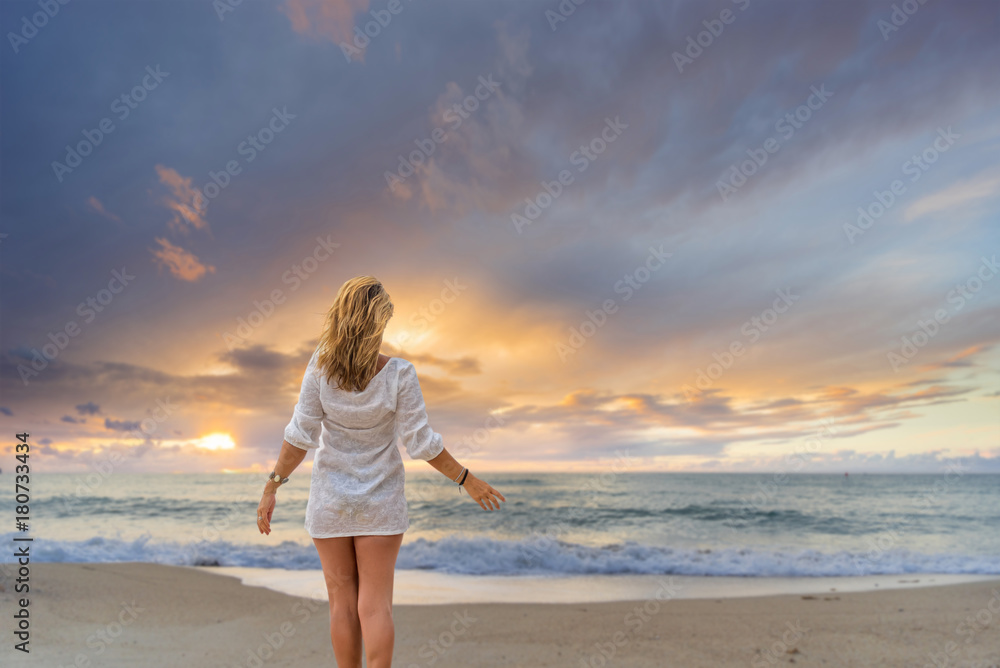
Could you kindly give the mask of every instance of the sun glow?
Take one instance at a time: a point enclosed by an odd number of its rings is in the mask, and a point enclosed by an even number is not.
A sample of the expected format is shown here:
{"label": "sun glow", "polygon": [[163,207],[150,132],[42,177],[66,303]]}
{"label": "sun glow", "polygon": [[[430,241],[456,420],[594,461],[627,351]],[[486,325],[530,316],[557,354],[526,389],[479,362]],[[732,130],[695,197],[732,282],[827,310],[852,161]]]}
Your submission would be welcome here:
{"label": "sun glow", "polygon": [[196,447],[213,451],[222,450],[231,450],[235,448],[235,443],[231,436],[226,433],[216,432],[201,437],[193,442]]}

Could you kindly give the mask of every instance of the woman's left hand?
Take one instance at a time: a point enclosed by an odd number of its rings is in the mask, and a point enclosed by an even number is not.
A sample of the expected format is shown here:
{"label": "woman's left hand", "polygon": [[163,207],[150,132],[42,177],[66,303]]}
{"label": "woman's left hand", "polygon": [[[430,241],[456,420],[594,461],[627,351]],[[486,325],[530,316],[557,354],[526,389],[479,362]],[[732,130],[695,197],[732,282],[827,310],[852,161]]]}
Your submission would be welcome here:
{"label": "woman's left hand", "polygon": [[258,519],[257,522],[258,528],[262,534],[270,534],[270,523],[276,503],[276,496],[274,492],[264,492],[258,507],[257,512]]}

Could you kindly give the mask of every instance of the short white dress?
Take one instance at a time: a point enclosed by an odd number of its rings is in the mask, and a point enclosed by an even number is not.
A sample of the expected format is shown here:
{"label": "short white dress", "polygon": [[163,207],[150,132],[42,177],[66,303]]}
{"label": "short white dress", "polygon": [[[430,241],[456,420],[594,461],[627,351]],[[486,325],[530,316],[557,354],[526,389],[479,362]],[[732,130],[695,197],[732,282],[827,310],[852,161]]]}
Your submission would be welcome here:
{"label": "short white dress", "polygon": [[423,396],[413,363],[392,356],[361,393],[343,390],[328,382],[317,365],[318,347],[308,363],[292,418],[284,430],[284,439],[292,445],[315,453],[305,519],[305,529],[312,538],[323,538],[362,535],[391,535],[405,532],[410,527],[404,490],[405,472],[397,440],[401,440],[411,459],[432,460],[444,449],[442,436],[429,426]]}

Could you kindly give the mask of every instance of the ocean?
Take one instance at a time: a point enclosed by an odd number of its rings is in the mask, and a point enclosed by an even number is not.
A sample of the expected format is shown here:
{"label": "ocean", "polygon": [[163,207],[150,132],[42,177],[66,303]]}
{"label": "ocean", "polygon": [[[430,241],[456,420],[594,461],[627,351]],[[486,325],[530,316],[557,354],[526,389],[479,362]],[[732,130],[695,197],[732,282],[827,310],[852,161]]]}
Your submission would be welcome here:
{"label": "ocean", "polygon": [[[410,524],[396,565],[399,571],[486,576],[676,575],[681,576],[807,577],[897,575],[918,573],[1000,575],[1000,475],[977,475],[954,469],[926,475],[855,475],[679,473],[498,473],[481,475],[508,498],[501,511],[486,512],[437,472],[407,472]],[[320,562],[303,525],[309,474],[301,471],[280,491],[270,537],[257,532],[255,512],[264,475],[252,474],[33,474],[29,533],[5,533],[8,542],[16,535],[33,536],[32,560],[54,562],[99,562],[132,561],[193,566],[252,567],[258,569],[317,570]],[[9,492],[2,503],[13,527],[14,503]],[[13,475],[0,475],[4,489],[13,490]]]}

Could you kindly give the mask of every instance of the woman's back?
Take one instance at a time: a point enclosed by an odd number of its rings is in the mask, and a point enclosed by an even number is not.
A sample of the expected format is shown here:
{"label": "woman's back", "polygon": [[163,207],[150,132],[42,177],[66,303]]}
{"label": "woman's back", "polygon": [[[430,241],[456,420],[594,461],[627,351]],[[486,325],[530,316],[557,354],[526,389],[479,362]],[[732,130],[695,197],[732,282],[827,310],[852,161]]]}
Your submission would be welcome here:
{"label": "woman's back", "polygon": [[[406,361],[390,357],[370,381],[367,387],[359,392],[338,388],[321,377],[319,384],[319,399],[324,411],[324,424],[328,429],[335,430],[346,437],[355,438],[361,441],[370,442],[373,430],[380,434],[388,425],[388,437],[393,438],[398,387],[398,364]],[[314,369],[313,373],[320,373]]]}
{"label": "woman's back", "polygon": [[316,450],[305,527],[312,537],[319,538],[364,534],[388,534],[405,532],[409,525],[404,493],[405,473],[396,441],[400,439],[413,459],[433,459],[443,450],[443,439],[428,424],[425,406],[413,364],[400,358],[391,357],[360,392],[343,389],[328,381],[317,365],[318,349],[311,358],[304,375],[299,400],[285,432],[285,440],[301,449]]}

